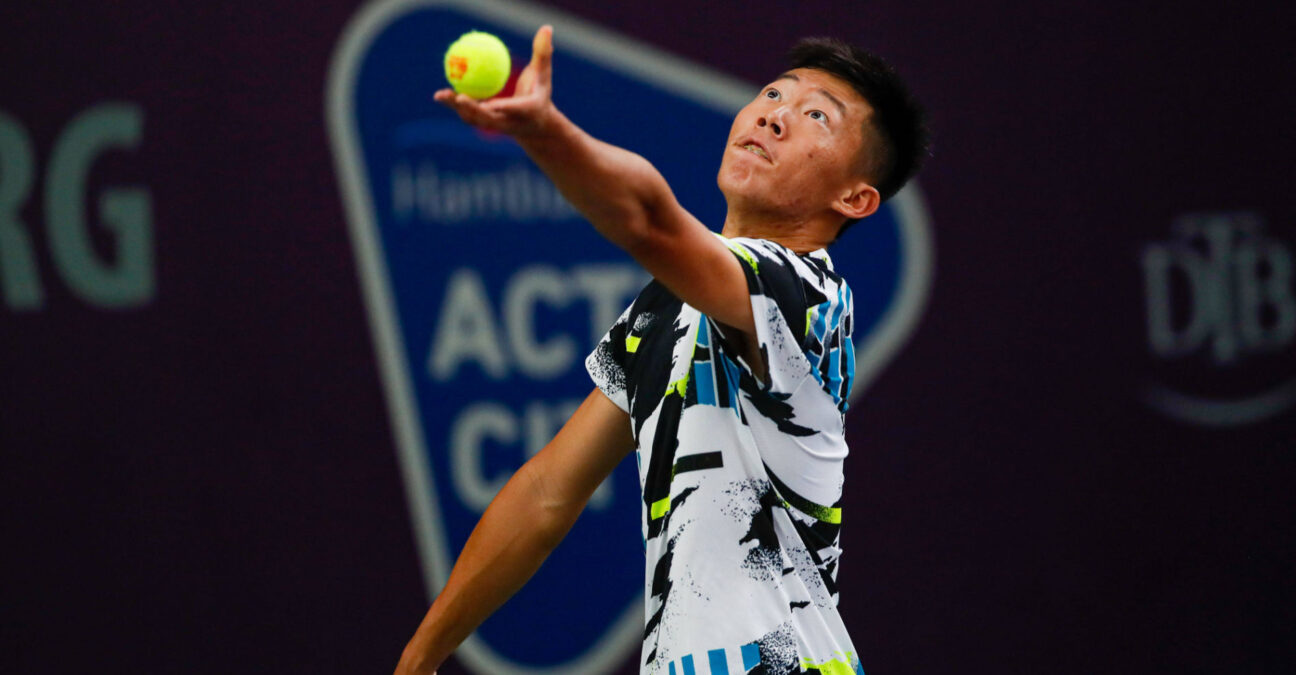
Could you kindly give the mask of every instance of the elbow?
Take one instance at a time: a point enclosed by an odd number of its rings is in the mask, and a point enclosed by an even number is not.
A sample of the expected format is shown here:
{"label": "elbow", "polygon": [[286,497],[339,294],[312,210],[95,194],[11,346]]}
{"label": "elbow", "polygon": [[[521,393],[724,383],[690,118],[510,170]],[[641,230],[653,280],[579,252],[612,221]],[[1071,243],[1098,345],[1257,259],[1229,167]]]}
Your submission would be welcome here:
{"label": "elbow", "polygon": [[641,253],[650,247],[655,239],[651,220],[641,214],[634,214],[626,217],[622,222],[618,239],[615,243],[634,258],[639,259]]}
{"label": "elbow", "polygon": [[632,254],[652,244],[661,234],[663,214],[669,213],[670,206],[675,203],[673,194],[665,180],[645,158],[635,155],[632,160],[620,169],[618,178],[611,184],[605,185],[598,191],[596,198],[573,201],[599,232],[614,244]]}
{"label": "elbow", "polygon": [[621,229],[623,233],[622,241],[616,242],[634,258],[641,259],[645,255],[650,255],[677,236],[678,232],[672,229],[672,213],[678,206],[672,193],[667,189],[653,192],[637,203],[636,209],[626,214]]}
{"label": "elbow", "polygon": [[640,157],[641,166],[633,183],[637,187],[631,192],[632,196],[622,214],[623,218],[620,229],[624,232],[626,249],[651,244],[655,239],[666,233],[666,224],[670,222],[668,216],[673,208],[679,208],[674,195],[665,179],[647,160]]}
{"label": "elbow", "polygon": [[533,515],[532,526],[540,544],[546,550],[551,550],[556,547],[574,523],[583,508],[585,502],[559,489],[548,480],[542,471],[535,468],[532,462],[527,462],[520,471],[526,472],[527,499]]}

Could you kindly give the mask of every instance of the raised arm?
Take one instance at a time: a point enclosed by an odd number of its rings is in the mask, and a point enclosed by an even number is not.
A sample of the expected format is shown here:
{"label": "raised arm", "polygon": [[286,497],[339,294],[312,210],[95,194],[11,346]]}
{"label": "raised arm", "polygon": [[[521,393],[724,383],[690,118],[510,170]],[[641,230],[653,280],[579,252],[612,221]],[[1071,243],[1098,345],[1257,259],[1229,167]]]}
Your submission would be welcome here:
{"label": "raised arm", "polygon": [[467,123],[512,135],[555,185],[603,236],[625,250],[659,281],[686,302],[719,321],[749,333],[755,331],[744,273],[737,259],[719,239],[678,203],[665,179],[644,157],[593,138],[564,116],[552,103],[552,29],[546,25],[537,32],[533,44],[533,59],[521,74],[513,97],[480,102],[447,89],[436,92],[436,99],[455,110]]}
{"label": "raised arm", "polygon": [[456,647],[496,609],[521,588],[570,529],[596,488],[634,446],[628,415],[596,388],[548,445],[518,470],[493,500],[469,538],[448,579],[403,652],[395,675],[432,674]]}

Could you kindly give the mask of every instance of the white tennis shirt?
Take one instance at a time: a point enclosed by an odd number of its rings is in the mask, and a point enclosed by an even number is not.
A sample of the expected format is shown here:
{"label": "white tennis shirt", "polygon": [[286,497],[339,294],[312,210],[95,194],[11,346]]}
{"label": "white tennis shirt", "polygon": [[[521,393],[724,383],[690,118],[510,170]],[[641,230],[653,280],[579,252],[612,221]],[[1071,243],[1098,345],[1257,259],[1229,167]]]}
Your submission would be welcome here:
{"label": "white tennis shirt", "polygon": [[646,620],[640,672],[647,675],[684,675],[815,672],[830,675],[864,673],[837,610],[837,573],[845,443],[842,423],[854,370],[851,291],[822,249],[802,256],[772,241],[738,238],[724,240],[740,261],[747,279],[759,347],[768,366],[765,380],[758,379],[724,334],[727,329],[680,300],[655,280],[644,289],[585,361],[595,385],[631,416],[643,497],[643,531],[646,555]]}

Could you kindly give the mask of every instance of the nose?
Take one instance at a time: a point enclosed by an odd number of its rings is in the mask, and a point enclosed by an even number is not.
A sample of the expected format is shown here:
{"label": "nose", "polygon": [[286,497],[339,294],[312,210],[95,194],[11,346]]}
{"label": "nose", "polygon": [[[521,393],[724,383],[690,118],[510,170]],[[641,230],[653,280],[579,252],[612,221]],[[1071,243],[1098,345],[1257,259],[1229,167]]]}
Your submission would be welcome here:
{"label": "nose", "polygon": [[785,112],[785,108],[781,107],[757,119],[757,127],[768,127],[776,138],[781,138],[785,132],[786,126],[782,119]]}

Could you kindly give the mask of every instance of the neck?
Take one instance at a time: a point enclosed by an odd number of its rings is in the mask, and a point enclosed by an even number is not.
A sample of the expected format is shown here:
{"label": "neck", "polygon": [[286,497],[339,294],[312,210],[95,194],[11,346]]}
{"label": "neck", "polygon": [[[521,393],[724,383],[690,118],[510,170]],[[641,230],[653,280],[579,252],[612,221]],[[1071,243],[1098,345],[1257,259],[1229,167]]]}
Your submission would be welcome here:
{"label": "neck", "polygon": [[799,254],[807,253],[827,247],[834,239],[840,227],[840,222],[827,222],[826,218],[789,219],[785,216],[774,216],[745,212],[731,207],[727,213],[721,234],[727,238],[740,237],[763,239],[773,241]]}

